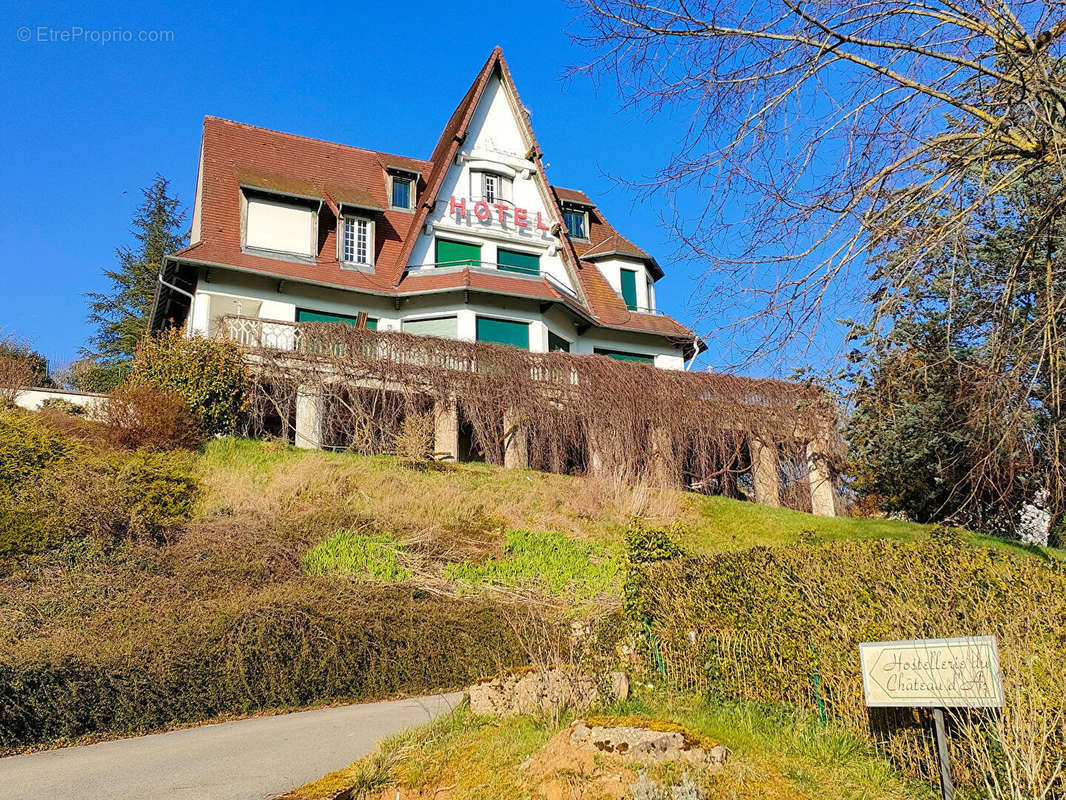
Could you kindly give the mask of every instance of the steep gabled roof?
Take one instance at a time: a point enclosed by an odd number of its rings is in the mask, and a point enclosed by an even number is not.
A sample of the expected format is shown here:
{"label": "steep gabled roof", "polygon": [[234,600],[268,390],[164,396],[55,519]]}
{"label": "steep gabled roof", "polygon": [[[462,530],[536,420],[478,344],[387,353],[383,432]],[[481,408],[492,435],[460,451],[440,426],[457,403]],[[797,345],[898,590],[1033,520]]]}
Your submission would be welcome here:
{"label": "steep gabled roof", "polygon": [[[205,117],[202,144],[203,169],[200,184],[200,240],[170,257],[193,263],[227,266],[244,271],[357,291],[398,295],[458,287],[517,294],[560,302],[597,324],[663,335],[692,343],[694,334],[668,316],[631,313],[593,262],[612,253],[644,259],[658,275],[662,275],[651,256],[616,232],[583,192],[550,187],[539,146],[499,46],[491,54],[448,121],[428,161],[279,132],[211,116]],[[562,293],[546,279],[522,280],[473,272],[432,275],[405,271],[416,241],[437,199],[442,185],[469,128],[480,99],[495,75],[506,85],[528,151],[526,156],[538,168],[543,199],[553,227],[559,225],[564,257],[577,291],[576,298]],[[241,239],[241,186],[321,201],[331,213],[322,215],[317,254],[307,261],[291,261],[243,251]],[[374,218],[376,226],[375,269],[371,273],[343,268],[337,258],[336,212],[342,207],[360,209]],[[391,167],[419,174],[418,205],[413,213],[389,208],[386,172]],[[560,200],[578,201],[590,207],[590,242],[573,241],[565,233]]]}

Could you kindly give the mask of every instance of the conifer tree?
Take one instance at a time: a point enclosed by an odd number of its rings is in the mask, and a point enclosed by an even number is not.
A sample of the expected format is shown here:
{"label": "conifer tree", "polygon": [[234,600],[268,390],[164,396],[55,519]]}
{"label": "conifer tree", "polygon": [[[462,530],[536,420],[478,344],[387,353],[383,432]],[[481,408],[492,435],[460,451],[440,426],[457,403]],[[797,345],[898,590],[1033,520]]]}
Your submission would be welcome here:
{"label": "conifer tree", "polygon": [[187,235],[181,230],[185,215],[177,198],[171,195],[169,181],[158,173],[153,183],[143,190],[144,200],[133,219],[132,231],[137,243],[132,247],[116,248],[117,268],[104,271],[111,284],[110,291],[89,293],[90,309],[88,319],[97,329],[84,353],[94,360],[99,368],[109,373],[121,374],[135,352],[138,342],[145,333],[154,296],[157,275],[164,256],[184,246]]}

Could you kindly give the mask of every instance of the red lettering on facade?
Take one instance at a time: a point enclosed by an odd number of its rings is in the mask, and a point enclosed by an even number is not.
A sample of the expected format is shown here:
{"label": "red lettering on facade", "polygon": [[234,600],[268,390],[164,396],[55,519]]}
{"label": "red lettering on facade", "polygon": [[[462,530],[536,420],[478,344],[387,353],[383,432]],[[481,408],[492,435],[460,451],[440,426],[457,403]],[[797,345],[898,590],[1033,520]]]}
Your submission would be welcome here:
{"label": "red lettering on facade", "polygon": [[474,206],[474,214],[478,220],[485,221],[489,220],[491,214],[487,203],[483,201],[477,201]]}
{"label": "red lettering on facade", "polygon": [[464,217],[466,216],[466,202],[465,198],[461,198],[457,199],[454,195],[450,199],[449,214],[454,215],[458,214]]}
{"label": "red lettering on facade", "polygon": [[542,216],[540,212],[537,212],[536,217],[536,226],[537,230],[547,231],[551,229],[548,226],[544,225],[542,220]]}
{"label": "red lettering on facade", "polygon": [[527,216],[527,211],[523,208],[515,208],[514,213],[514,223],[516,227],[528,227]]}
{"label": "red lettering on facade", "polygon": [[497,212],[498,221],[502,224],[505,223],[504,215],[507,210],[507,206],[498,203],[493,206]]}

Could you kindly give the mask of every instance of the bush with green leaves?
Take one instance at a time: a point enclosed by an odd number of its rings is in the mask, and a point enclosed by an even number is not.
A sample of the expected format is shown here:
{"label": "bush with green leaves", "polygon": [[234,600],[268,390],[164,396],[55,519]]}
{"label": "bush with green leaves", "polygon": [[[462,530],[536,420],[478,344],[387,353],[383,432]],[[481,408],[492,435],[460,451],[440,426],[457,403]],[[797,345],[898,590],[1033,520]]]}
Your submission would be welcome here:
{"label": "bush with green leaves", "polygon": [[191,414],[205,434],[229,434],[236,430],[247,399],[249,381],[240,350],[234,343],[218,339],[190,338],[175,330],[148,337],[141,343],[134,360],[130,381],[136,383],[147,383],[174,392],[184,400]]}
{"label": "bush with green leaves", "polygon": [[190,514],[197,492],[190,455],[186,452],[98,451],[76,441],[49,425],[44,417],[17,409],[0,411],[0,569],[7,570],[19,557],[45,550],[76,538],[93,537],[104,540],[127,537],[163,538]]}

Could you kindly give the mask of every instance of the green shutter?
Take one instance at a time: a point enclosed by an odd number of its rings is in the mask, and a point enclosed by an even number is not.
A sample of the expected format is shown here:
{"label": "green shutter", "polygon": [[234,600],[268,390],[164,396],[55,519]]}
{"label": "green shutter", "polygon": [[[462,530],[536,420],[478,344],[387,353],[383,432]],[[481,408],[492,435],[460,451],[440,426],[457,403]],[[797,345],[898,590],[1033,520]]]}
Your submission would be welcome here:
{"label": "green shutter", "polygon": [[536,275],[540,273],[539,256],[526,253],[502,249],[498,249],[497,254],[498,266],[500,270],[510,271]]}
{"label": "green shutter", "polygon": [[622,295],[626,305],[629,310],[635,310],[637,307],[636,273],[634,270],[620,269],[621,279]]}
{"label": "green shutter", "polygon": [[[297,309],[296,316],[296,322],[323,322],[334,323],[338,322],[351,325],[355,325],[357,321],[355,316],[325,313],[301,309]],[[371,330],[376,330],[378,321],[376,318],[367,318],[366,327]]]}
{"label": "green shutter", "polygon": [[437,267],[448,266],[476,266],[480,264],[480,245],[437,239],[435,261]]}
{"label": "green shutter", "polygon": [[654,364],[654,356],[600,348],[594,348],[594,353],[598,355],[603,355],[617,360],[632,361],[650,364]]}
{"label": "green shutter", "polygon": [[529,350],[529,324],[524,322],[518,322],[481,317],[476,320],[477,341],[498,343],[512,346],[525,350]]}
{"label": "green shutter", "polygon": [[549,352],[558,351],[570,352],[570,342],[567,340],[549,331],[548,336]]}

